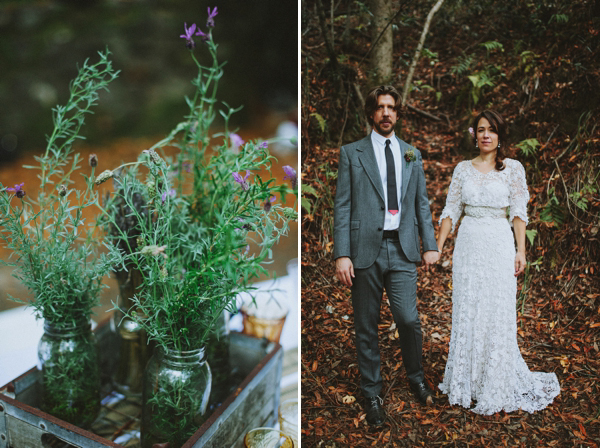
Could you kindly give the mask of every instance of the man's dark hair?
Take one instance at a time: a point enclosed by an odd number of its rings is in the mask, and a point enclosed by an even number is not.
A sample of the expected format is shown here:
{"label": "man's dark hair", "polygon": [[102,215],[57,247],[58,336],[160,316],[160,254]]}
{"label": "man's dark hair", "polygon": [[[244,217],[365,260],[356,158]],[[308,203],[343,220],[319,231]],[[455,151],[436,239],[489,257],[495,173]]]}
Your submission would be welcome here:
{"label": "man's dark hair", "polygon": [[394,108],[399,116],[400,112],[400,108],[401,98],[398,92],[395,87],[388,85],[382,85],[374,88],[367,94],[365,101],[365,113],[368,121],[371,126],[373,126],[373,121],[372,117],[377,109],[378,101],[378,97],[381,95],[390,95],[394,98],[395,102],[395,106]]}

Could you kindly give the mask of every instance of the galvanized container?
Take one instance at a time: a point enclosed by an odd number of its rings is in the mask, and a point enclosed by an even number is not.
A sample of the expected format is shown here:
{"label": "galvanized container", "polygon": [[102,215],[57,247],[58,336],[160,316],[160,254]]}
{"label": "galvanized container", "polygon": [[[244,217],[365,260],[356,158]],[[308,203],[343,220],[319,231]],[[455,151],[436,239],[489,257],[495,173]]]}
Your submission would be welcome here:
{"label": "galvanized container", "polygon": [[[134,397],[125,397],[112,390],[110,379],[116,366],[114,355],[117,351],[118,337],[110,330],[110,326],[107,320],[96,329],[104,382],[102,411],[92,427],[92,431],[86,431],[54,417],[39,410],[38,370],[34,368],[0,388],[0,448],[57,447],[79,447],[84,448],[109,447],[139,447],[138,433],[141,414],[141,403]],[[236,333],[230,333],[230,360],[240,369],[242,381],[220,406],[213,412],[193,436],[185,443],[183,447],[242,447],[244,434],[252,428],[262,426],[273,426],[277,423],[283,360],[283,350],[279,344]]]}

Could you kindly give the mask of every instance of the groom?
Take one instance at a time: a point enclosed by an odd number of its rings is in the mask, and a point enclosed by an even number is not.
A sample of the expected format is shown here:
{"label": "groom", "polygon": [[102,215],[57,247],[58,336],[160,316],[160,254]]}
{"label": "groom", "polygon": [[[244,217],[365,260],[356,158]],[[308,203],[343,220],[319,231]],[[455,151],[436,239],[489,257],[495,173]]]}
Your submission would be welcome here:
{"label": "groom", "polygon": [[437,248],[427,194],[421,153],[394,135],[394,127],[397,121],[401,97],[393,86],[378,86],[369,93],[365,102],[365,112],[373,131],[367,137],[341,148],[334,211],[334,252],[337,278],[345,285],[351,287],[359,368],[361,375],[361,387],[366,403],[366,419],[370,425],[381,426],[385,419],[382,399],[379,395],[382,387],[378,341],[378,327],[381,303],[384,287],[387,293],[394,320],[398,329],[403,361],[412,391],[422,404],[433,404],[433,393],[425,381],[422,363],[422,337],[416,299],[417,275],[416,263],[421,261],[419,235],[424,247],[423,261],[426,267],[438,261],[440,255]]}

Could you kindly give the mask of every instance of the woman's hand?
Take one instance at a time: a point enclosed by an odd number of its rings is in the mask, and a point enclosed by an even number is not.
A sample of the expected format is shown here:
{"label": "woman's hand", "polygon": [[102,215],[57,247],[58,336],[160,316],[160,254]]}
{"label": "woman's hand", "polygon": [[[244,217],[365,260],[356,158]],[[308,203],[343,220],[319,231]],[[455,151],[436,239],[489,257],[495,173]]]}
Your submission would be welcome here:
{"label": "woman's hand", "polygon": [[517,276],[522,273],[524,272],[526,265],[526,258],[524,253],[522,252],[517,252],[515,259],[515,274],[513,275]]}

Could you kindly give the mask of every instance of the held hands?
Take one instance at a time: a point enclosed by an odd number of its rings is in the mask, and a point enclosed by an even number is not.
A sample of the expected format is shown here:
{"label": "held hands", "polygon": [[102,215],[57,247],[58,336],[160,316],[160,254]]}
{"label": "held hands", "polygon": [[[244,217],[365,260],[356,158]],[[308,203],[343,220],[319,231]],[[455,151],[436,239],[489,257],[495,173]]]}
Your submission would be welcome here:
{"label": "held hands", "polygon": [[336,275],[339,281],[346,286],[351,287],[352,285],[352,278],[355,278],[353,267],[353,263],[349,257],[341,257],[336,260]]}
{"label": "held hands", "polygon": [[521,252],[517,252],[516,256],[515,257],[515,277],[524,272],[526,265],[526,259],[525,254]]}
{"label": "held hands", "polygon": [[424,270],[428,272],[429,266],[430,266],[434,264],[439,260],[441,255],[439,251],[428,251],[423,254],[422,258],[424,265]]}

